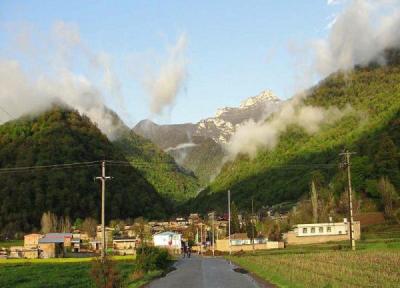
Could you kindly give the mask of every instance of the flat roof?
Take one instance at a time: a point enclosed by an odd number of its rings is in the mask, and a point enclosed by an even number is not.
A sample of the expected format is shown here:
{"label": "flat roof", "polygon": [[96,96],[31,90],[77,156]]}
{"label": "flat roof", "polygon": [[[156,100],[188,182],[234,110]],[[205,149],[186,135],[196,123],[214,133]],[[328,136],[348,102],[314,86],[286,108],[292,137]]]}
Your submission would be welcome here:
{"label": "flat roof", "polygon": [[168,236],[177,235],[181,235],[181,234],[169,231],[166,231],[164,232],[159,233],[153,235],[155,236],[157,235],[164,236]]}

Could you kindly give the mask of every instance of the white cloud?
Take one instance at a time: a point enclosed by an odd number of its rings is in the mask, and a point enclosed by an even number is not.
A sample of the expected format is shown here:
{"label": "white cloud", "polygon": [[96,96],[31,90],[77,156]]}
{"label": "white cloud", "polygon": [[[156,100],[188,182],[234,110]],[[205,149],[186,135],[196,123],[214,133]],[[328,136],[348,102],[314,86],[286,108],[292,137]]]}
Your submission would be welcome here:
{"label": "white cloud", "polygon": [[[71,64],[77,56],[102,74],[102,83],[111,90],[120,90],[119,82],[111,68],[111,58],[106,53],[96,53],[87,48],[82,42],[78,27],[73,24],[62,22],[57,22],[53,25],[51,35],[48,39],[52,39],[53,45],[49,45],[49,52],[40,54],[43,59],[37,59],[38,53],[31,54],[29,50],[38,48],[33,46],[33,41],[24,41],[35,36],[33,31],[28,34],[24,31],[23,36],[13,37],[22,45],[26,42],[30,45],[25,47],[26,57],[35,64],[35,73],[29,73],[24,70],[22,65],[17,60],[0,58],[0,105],[14,117],[18,117],[25,114],[37,113],[49,108],[55,103],[64,103],[91,118],[105,134],[112,139],[119,133],[120,123],[116,123],[105,106],[104,96],[96,84],[89,76],[74,72]],[[1,122],[9,120],[9,116],[4,114],[0,118]]]}
{"label": "white cloud", "polygon": [[342,0],[327,0],[327,5],[337,5],[341,3],[342,2],[344,1]]}
{"label": "white cloud", "polygon": [[170,47],[168,50],[168,55],[166,60],[160,66],[157,72],[151,72],[145,77],[144,86],[150,98],[150,108],[151,112],[160,115],[163,113],[165,108],[171,108],[174,104],[177,96],[183,87],[187,78],[187,60],[185,55],[187,44],[187,38],[185,34],[181,34],[178,38],[174,46]]}
{"label": "white cloud", "polygon": [[303,103],[303,95],[300,95],[286,102],[281,106],[280,110],[275,113],[272,118],[267,121],[264,119],[258,122],[251,120],[246,122],[238,127],[236,131],[225,148],[228,153],[228,159],[233,159],[239,154],[246,154],[253,158],[259,149],[267,149],[272,150],[278,145],[281,135],[286,132],[288,127],[292,125],[297,125],[302,128],[306,133],[311,134],[318,132],[323,125],[332,124],[346,115],[351,111],[350,107],[340,110],[336,107],[331,107],[327,109],[321,107],[305,106]]}
{"label": "white cloud", "polygon": [[324,77],[335,71],[352,69],[356,65],[365,65],[375,58],[386,48],[398,47],[400,44],[400,12],[399,1],[382,1],[354,0],[346,6],[343,12],[338,15],[335,20],[331,22],[330,33],[327,39],[320,39],[312,43],[315,52],[314,56],[313,71],[318,75]]}

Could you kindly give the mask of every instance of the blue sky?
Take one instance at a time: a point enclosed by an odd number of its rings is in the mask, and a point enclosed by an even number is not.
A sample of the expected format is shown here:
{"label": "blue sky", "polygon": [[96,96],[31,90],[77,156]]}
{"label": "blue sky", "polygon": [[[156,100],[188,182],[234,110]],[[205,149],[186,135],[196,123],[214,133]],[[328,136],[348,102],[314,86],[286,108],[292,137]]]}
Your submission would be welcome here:
{"label": "blue sky", "polygon": [[[108,53],[112,60],[114,72],[121,84],[122,94],[125,100],[124,108],[127,112],[123,117],[130,126],[143,118],[152,118],[159,123],[172,123],[195,122],[202,118],[212,116],[217,108],[227,106],[237,106],[244,98],[255,95],[265,89],[270,89],[283,99],[290,97],[297,87],[299,69],[296,64],[301,59],[301,53],[293,53],[293,47],[304,47],[312,40],[326,37],[329,31],[326,27],[336,13],[341,10],[343,5],[328,5],[326,0],[248,1],[51,1],[1,1],[0,6],[0,57],[18,58],[22,65],[30,65],[25,57],[12,52],[8,47],[11,42],[8,27],[21,24],[31,26],[34,33],[47,33],[57,20],[72,23],[78,27],[81,39],[92,51]],[[188,44],[186,52],[188,77],[173,106],[161,116],[153,116],[149,109],[148,93],[143,88],[135,72],[142,69],[146,59],[155,56],[161,59],[166,56],[166,47],[175,41],[183,32],[186,36]],[[118,112],[123,113],[112,93],[106,96],[108,105]]]}

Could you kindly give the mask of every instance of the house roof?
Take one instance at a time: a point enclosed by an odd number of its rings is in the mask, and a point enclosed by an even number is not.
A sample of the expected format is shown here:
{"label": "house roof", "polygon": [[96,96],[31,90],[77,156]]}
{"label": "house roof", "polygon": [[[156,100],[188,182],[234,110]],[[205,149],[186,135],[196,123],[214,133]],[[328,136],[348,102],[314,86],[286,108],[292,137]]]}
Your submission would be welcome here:
{"label": "house roof", "polygon": [[37,238],[44,236],[42,234],[34,233],[30,233],[32,234],[28,234],[24,235],[24,238],[37,237],[39,237]]}
{"label": "house roof", "polygon": [[63,243],[66,237],[67,238],[72,238],[72,233],[47,233],[43,238],[39,239],[39,243]]}
{"label": "house roof", "polygon": [[127,238],[123,239],[114,239],[113,242],[136,242],[136,239],[130,238]]}
{"label": "house roof", "polygon": [[157,236],[155,235],[163,236],[170,236],[177,235],[181,235],[181,234],[169,231],[165,231],[165,232],[158,233],[153,236]]}
{"label": "house roof", "polygon": [[[249,238],[246,233],[234,233],[236,234],[231,234],[230,237],[231,240],[245,240],[249,239]],[[228,237],[225,238],[228,239]]]}

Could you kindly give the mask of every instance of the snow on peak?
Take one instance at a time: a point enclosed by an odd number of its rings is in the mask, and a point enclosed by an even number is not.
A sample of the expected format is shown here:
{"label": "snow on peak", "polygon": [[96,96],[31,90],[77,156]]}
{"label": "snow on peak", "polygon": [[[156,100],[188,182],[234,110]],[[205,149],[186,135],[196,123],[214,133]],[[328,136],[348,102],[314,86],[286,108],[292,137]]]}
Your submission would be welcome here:
{"label": "snow on peak", "polygon": [[259,95],[251,97],[250,97],[246,99],[240,103],[240,108],[245,108],[251,106],[256,105],[267,102],[276,102],[280,101],[278,97],[271,91],[269,90],[264,90],[266,91],[262,91]]}

